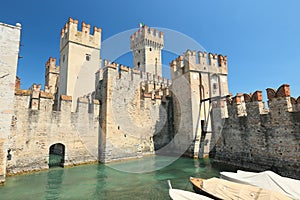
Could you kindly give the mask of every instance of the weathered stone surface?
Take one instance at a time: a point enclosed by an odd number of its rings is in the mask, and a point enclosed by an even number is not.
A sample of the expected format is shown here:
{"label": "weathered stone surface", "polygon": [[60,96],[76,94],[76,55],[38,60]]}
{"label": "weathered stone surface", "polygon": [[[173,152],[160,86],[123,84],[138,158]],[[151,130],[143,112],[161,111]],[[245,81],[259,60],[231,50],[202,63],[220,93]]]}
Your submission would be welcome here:
{"label": "weathered stone surface", "polygon": [[[243,116],[239,117],[231,113],[225,121],[221,134],[217,142],[215,159],[219,162],[237,166],[253,170],[272,170],[282,175],[300,179],[300,122],[300,112],[289,112],[290,108],[290,97],[269,97],[269,113],[265,113],[262,108],[263,102],[252,102],[246,103],[246,110],[247,116]],[[233,109],[238,105],[233,105],[228,108]]]}
{"label": "weathered stone surface", "polygon": [[70,101],[72,101],[72,96],[62,95],[61,96],[61,100]]}
{"label": "weathered stone surface", "polygon": [[59,81],[58,98],[61,95],[68,95],[73,97],[72,106],[72,112],[76,111],[77,107],[77,98],[93,92],[95,91],[95,84],[94,80],[95,76],[95,72],[101,67],[100,61],[101,37],[102,33],[100,28],[95,28],[96,31],[94,33],[90,33],[90,24],[81,23],[83,28],[79,29],[78,21],[70,18],[63,28],[61,32],[60,43],[60,54]]}
{"label": "weathered stone surface", "polygon": [[19,49],[20,37],[20,31],[21,27],[20,23],[15,26],[0,23],[0,86],[0,147],[0,183],[5,181],[6,167],[7,143],[7,138],[9,137],[11,130],[11,122],[14,111],[14,96],[17,66]]}
{"label": "weathered stone surface", "polygon": [[40,98],[54,99],[53,98],[53,94],[51,93],[41,91],[40,94]]}
{"label": "weathered stone surface", "polygon": [[[145,26],[143,26],[136,32],[130,36],[130,47],[132,51],[133,55],[133,68],[153,75],[161,77],[162,75],[162,56],[161,52],[164,45],[164,41],[163,32],[161,32],[152,28]],[[123,70],[122,66],[120,69]]]}
{"label": "weathered stone surface", "polygon": [[15,95],[21,95],[26,96],[30,96],[30,90],[24,90],[19,89],[15,90]]}
{"label": "weathered stone surface", "polygon": [[[104,70],[103,78],[100,83],[97,93],[100,100],[100,111],[101,109],[100,118],[101,129],[100,136],[100,162],[109,162],[126,158],[139,158],[146,154],[152,154],[170,141],[169,135],[170,136],[168,116],[172,108],[168,107],[169,103],[168,102],[162,103],[160,99],[145,98],[144,90],[139,86],[143,85],[142,82],[147,81],[147,77],[140,77],[140,74],[132,73],[125,70],[118,71],[116,68],[105,67]],[[152,92],[154,95],[154,87],[153,82]],[[156,90],[160,90],[158,86]]]}
{"label": "weathered stone surface", "polygon": [[174,133],[175,131],[174,145],[178,152],[183,153],[188,156],[197,158],[199,157],[208,156],[210,151],[211,133],[211,118],[210,113],[212,104],[211,103],[214,99],[223,98],[229,94],[228,89],[227,75],[228,73],[226,60],[227,58],[221,55],[217,56],[216,54],[202,52],[198,52],[198,62],[196,58],[196,51],[187,50],[184,54],[171,62],[171,70],[172,84],[170,90],[172,94],[174,109]]}
{"label": "weathered stone surface", "polygon": [[65,160],[64,165],[69,166],[98,161],[98,136],[99,122],[97,117],[95,117],[94,113],[88,113],[88,105],[84,103],[85,109],[80,109],[75,113],[71,113],[71,108],[72,102],[69,97],[64,98],[67,100],[62,100],[61,111],[52,111],[53,99],[45,98],[36,99],[38,100],[40,105],[38,110],[29,109],[29,105],[32,99],[28,96],[15,95],[15,112],[14,116],[17,120],[12,128],[12,130],[9,141],[8,148],[11,149],[11,160],[7,161],[7,170],[8,174],[17,174],[32,171],[36,171],[44,169],[48,169],[49,157],[49,150],[50,146],[57,143],[62,143],[65,147]]}
{"label": "weathered stone surface", "polygon": [[[257,170],[272,169],[284,175],[299,178],[300,126],[300,99],[290,98],[289,85],[284,84],[277,90],[267,89],[269,112],[264,107],[261,90],[251,94],[239,94],[233,98],[228,98],[227,56],[188,50],[171,63],[171,71],[172,81],[161,77],[161,50],[164,44],[163,34],[145,26],[131,36],[131,48],[134,52],[134,69],[104,60],[104,67],[100,67],[101,29],[95,27],[94,35],[90,35],[90,25],[82,23],[82,31],[78,31],[78,21],[70,18],[61,32],[61,67],[56,66],[56,58],[49,58],[46,64],[45,90],[41,90],[41,85],[33,84],[30,90],[20,90],[19,85],[15,90],[15,79],[20,31],[20,27],[14,27],[0,23],[0,91],[0,183],[4,181],[6,173],[15,174],[48,169],[50,146],[59,143],[65,147],[64,166],[69,166],[99,161],[108,162],[130,158],[136,158],[155,153],[176,153],[180,156],[183,154],[192,157],[200,157],[214,155],[217,161]],[[169,149],[163,149],[167,144]]]}

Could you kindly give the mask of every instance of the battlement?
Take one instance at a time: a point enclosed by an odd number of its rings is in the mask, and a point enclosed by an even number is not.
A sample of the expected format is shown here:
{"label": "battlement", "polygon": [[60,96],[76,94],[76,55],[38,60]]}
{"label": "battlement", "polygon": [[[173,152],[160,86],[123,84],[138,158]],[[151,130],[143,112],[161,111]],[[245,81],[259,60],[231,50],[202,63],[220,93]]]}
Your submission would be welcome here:
{"label": "battlement", "polygon": [[106,60],[104,60],[104,66],[102,78],[108,80],[113,80],[119,83],[121,82],[125,82],[129,83],[130,87],[134,87],[135,83],[141,90],[141,98],[151,98],[152,100],[159,99],[163,99],[170,96],[169,87],[172,83],[171,80],[158,76],[135,69],[131,68],[127,66]]}
{"label": "battlement", "polygon": [[162,77],[141,71],[141,70],[136,69],[120,64],[113,62],[107,61],[109,60],[104,60],[104,68],[102,73],[104,74],[108,69],[112,69],[113,70],[111,74],[114,74],[115,77],[113,78],[120,79],[125,79],[129,81],[137,80],[138,81],[152,81],[156,83],[159,83],[164,85],[169,86],[172,84],[172,81]]}
{"label": "battlement", "polygon": [[[249,94],[241,93],[238,94],[234,97],[230,97],[225,100],[220,100],[226,103],[228,109],[228,113],[229,117],[234,117],[252,116],[259,117],[259,115],[263,115],[268,114],[272,115],[273,119],[284,119],[286,114],[294,112],[300,112],[300,97],[296,98],[290,97],[290,88],[288,84],[284,84],[277,89],[277,90],[269,88],[266,89],[268,98],[268,103],[269,109],[265,109],[265,103],[263,102],[262,91],[259,90]],[[223,103],[217,102],[215,104],[221,105]]]}
{"label": "battlement", "polygon": [[152,47],[156,49],[162,49],[164,45],[164,33],[155,29],[148,27],[145,25],[142,27],[136,32],[130,36],[130,46],[131,50],[141,49],[146,46]]}
{"label": "battlement", "polygon": [[268,100],[272,101],[273,99],[277,98],[286,97],[290,97],[290,86],[288,84],[284,84],[281,86],[276,90],[272,88],[268,88],[266,89],[267,93]]}
{"label": "battlement", "polygon": [[[269,109],[265,108],[262,96],[262,91],[257,91],[250,94],[237,94],[235,97],[227,99],[228,116],[222,120],[221,129],[217,119],[213,123],[213,131],[219,141],[215,142],[216,154],[214,159],[222,163],[233,163],[238,167],[246,167],[255,170],[267,170],[271,168],[278,169],[279,173],[288,174],[297,178],[299,173],[299,151],[296,150],[299,146],[299,140],[294,139],[298,137],[300,129],[300,96],[296,99],[290,96],[290,90],[289,85],[283,84],[277,89],[266,88],[268,99],[268,105]],[[212,110],[212,118],[215,119],[222,117],[221,108],[215,107]]]}
{"label": "battlement", "polygon": [[46,63],[45,65],[46,67],[46,74],[49,73],[59,74],[59,66],[56,65],[56,58],[50,57],[49,58]]}
{"label": "battlement", "polygon": [[69,18],[68,22],[65,25],[61,30],[60,49],[61,49],[69,42],[73,42],[73,43],[85,45],[93,48],[100,49],[101,47],[101,35],[102,29],[95,26],[94,25],[93,32],[92,34],[91,31],[91,25],[83,22],[81,24],[81,32],[78,28],[78,20],[73,19]]}
{"label": "battlement", "polygon": [[224,74],[228,74],[227,57],[220,54],[219,55],[211,53],[202,52],[200,51],[196,52],[196,51],[187,50],[185,53],[179,56],[174,60],[170,62],[171,71],[174,77],[187,72],[190,71],[196,71],[212,73]]}
{"label": "battlement", "polygon": [[45,92],[48,92],[55,96],[57,92],[58,88],[57,83],[58,85],[58,80],[60,72],[60,67],[56,65],[56,58],[50,57],[47,61],[45,65],[45,89],[44,87]]}
{"label": "battlement", "polygon": [[[46,113],[45,114],[58,111],[53,111],[54,98],[52,93],[41,90],[41,84],[33,84],[29,90],[19,90],[19,89],[15,91],[15,98],[17,99],[16,104],[16,108],[24,110],[24,109],[33,110],[39,110]],[[79,97],[77,100],[77,108],[76,113],[84,114],[93,113],[97,117],[99,113],[99,101],[95,99],[91,101],[86,97]],[[60,96],[61,104],[59,112],[70,112],[71,114],[72,96],[62,95]],[[93,106],[93,110],[89,109]]]}

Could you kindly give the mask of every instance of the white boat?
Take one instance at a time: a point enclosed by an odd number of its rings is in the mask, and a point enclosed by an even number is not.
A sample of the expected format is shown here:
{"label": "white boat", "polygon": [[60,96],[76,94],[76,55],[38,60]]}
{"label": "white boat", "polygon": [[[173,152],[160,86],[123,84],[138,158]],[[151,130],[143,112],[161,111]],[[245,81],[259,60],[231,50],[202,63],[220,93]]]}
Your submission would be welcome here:
{"label": "white boat", "polygon": [[237,173],[229,172],[223,172],[219,173],[221,174],[220,178],[223,179],[234,182],[256,186],[261,188],[274,191],[285,195],[288,196],[293,199],[300,199],[300,181],[291,178],[283,177],[271,171],[266,171],[258,173],[250,172],[239,170],[238,169]]}
{"label": "white boat", "polygon": [[212,200],[211,198],[201,195],[188,191],[177,189],[173,189],[169,180],[168,179],[169,189],[169,196],[174,200]]}
{"label": "white boat", "polygon": [[222,179],[216,178],[205,179],[190,177],[190,181],[193,185],[193,188],[195,192],[206,195],[215,199],[226,200],[234,200],[232,199],[241,200],[291,200],[293,199],[283,194],[277,192],[246,184],[237,183]]}

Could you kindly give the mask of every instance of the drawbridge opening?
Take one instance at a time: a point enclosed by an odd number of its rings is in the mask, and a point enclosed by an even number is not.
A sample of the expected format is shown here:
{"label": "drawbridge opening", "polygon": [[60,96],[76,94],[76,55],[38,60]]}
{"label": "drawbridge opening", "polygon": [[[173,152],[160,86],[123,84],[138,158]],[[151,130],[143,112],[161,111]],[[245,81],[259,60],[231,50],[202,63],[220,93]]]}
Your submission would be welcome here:
{"label": "drawbridge opening", "polygon": [[49,149],[49,168],[54,167],[64,167],[65,147],[63,144],[57,143],[52,145],[51,145]]}

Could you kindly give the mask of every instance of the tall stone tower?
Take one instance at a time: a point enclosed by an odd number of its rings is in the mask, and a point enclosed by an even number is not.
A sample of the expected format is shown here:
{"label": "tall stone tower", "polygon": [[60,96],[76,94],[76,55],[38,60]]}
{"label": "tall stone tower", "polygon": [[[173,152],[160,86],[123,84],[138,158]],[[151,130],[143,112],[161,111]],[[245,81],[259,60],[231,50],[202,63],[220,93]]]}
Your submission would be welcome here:
{"label": "tall stone tower", "polygon": [[95,91],[95,85],[94,80],[91,80],[91,78],[95,77],[95,73],[100,67],[100,60],[101,38],[101,28],[94,27],[93,34],[90,34],[90,24],[86,24],[82,21],[81,27],[81,31],[78,30],[78,20],[74,20],[70,17],[68,21],[64,27],[61,31],[60,46],[60,65],[59,92],[59,96],[63,94],[64,95],[72,96],[73,100],[72,111],[76,111],[76,106],[77,98],[92,92]]}
{"label": "tall stone tower", "polygon": [[[228,74],[227,57],[225,56],[210,53],[200,52],[196,53],[196,51],[187,50],[184,54],[180,56],[175,60],[170,63],[172,80],[172,88],[173,96],[176,100],[174,103],[174,112],[175,130],[182,138],[178,140],[177,146],[188,146],[186,153],[188,156],[199,157],[207,157],[214,145],[214,137],[212,129],[212,125],[215,124],[216,120],[212,118],[211,106],[214,106],[212,102],[219,102],[224,108],[226,105],[226,96],[229,95],[228,88]],[[199,59],[195,59],[197,55]]]}
{"label": "tall stone tower", "polygon": [[50,57],[46,63],[45,83],[45,91],[47,90],[54,95],[56,94],[58,87],[57,83],[58,85],[59,71],[59,66],[56,66],[56,58],[54,58]]}
{"label": "tall stone tower", "polygon": [[133,64],[134,68],[145,72],[148,72],[154,75],[154,74],[161,77],[162,75],[162,64],[161,51],[164,45],[164,36],[163,32],[161,32],[152,28],[150,28],[144,25],[143,27],[142,27],[135,33],[130,37],[130,47],[133,52]]}

